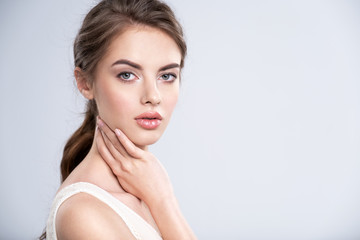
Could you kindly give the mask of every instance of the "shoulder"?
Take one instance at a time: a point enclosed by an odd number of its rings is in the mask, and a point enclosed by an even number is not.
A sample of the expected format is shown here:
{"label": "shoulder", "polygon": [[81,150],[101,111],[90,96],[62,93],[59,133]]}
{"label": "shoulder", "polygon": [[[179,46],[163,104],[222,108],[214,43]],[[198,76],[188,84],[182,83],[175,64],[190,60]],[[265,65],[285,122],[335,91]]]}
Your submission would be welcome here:
{"label": "shoulder", "polygon": [[86,193],[78,193],[64,201],[58,210],[56,218],[56,231],[59,240],[66,239],[90,239],[134,239],[134,238],[127,226],[120,216],[107,205],[98,199]]}

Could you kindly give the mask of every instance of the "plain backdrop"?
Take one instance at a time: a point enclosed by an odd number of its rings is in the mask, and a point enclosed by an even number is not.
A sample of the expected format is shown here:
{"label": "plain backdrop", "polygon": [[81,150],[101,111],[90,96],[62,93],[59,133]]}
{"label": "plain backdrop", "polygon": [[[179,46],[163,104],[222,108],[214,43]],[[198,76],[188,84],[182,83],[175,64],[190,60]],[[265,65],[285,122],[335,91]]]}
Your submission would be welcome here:
{"label": "plain backdrop", "polygon": [[[249,1],[168,0],[184,27],[189,50],[183,75],[180,100],[169,127],[159,142],[149,148],[163,163],[168,171],[183,212],[199,239],[294,240],[360,240],[360,1]],[[75,88],[73,74],[72,44],[84,16],[96,2],[91,0],[60,0],[2,1],[0,3],[0,207],[0,239],[35,239],[43,231],[52,200],[59,185],[59,165],[64,144],[83,120],[84,100]]]}

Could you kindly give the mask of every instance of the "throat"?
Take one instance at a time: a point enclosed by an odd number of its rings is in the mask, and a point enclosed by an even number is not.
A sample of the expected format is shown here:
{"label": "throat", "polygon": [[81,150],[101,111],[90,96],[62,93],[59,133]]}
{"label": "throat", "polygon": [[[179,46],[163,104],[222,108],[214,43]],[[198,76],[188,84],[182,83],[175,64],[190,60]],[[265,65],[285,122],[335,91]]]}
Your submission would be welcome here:
{"label": "throat", "polygon": [[117,178],[114,174],[109,166],[101,156],[97,150],[96,145],[95,147],[94,143],[88,154],[85,158],[81,163],[83,170],[82,178],[91,183],[95,184],[101,188],[109,192],[114,193],[123,193],[126,191],[122,187]]}

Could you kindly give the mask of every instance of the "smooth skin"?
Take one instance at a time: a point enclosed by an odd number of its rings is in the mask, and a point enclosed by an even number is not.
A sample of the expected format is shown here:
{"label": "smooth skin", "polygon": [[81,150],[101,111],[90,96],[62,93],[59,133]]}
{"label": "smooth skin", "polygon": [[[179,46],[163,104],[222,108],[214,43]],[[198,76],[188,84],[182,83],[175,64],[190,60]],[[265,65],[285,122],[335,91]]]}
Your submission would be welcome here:
{"label": "smooth skin", "polygon": [[[129,207],[146,221],[166,239],[197,239],[181,213],[168,176],[165,170],[157,158],[147,150],[147,146],[156,142],[164,132],[177,102],[179,90],[180,66],[181,56],[180,51],[173,39],[163,32],[155,28],[137,25],[129,28],[124,32],[112,40],[108,50],[98,63],[92,79],[79,68],[74,69],[78,89],[85,98],[96,100],[100,117],[92,146],[87,156],[73,171],[63,183],[59,190],[71,184],[78,182],[87,182],[92,183],[104,189]],[[85,193],[79,193],[66,200],[59,208],[56,219],[56,226],[58,239],[135,239],[121,218],[108,206],[94,197]],[[147,130],[138,125],[135,119],[138,115],[148,111],[157,112],[162,116],[161,125],[155,129]]]}
{"label": "smooth skin", "polygon": [[115,129],[115,133],[100,119],[98,119],[98,131],[102,133],[96,137],[96,143],[99,151],[103,158],[111,168],[121,184],[124,190],[143,200],[148,206],[155,220],[164,239],[196,239],[196,238],[181,212],[175,196],[168,176],[164,168],[159,161],[154,155],[135,146],[119,129]]}

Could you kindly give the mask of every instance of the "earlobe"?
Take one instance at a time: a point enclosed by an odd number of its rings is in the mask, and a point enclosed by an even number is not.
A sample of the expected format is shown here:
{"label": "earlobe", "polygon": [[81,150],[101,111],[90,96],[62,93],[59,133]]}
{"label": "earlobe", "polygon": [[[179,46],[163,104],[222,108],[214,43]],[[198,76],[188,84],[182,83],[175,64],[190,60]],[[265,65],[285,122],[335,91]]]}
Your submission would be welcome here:
{"label": "earlobe", "polygon": [[90,100],[94,98],[92,88],[86,76],[82,70],[78,67],[76,67],[74,71],[74,75],[76,80],[77,86],[77,87],[80,92],[86,99]]}

